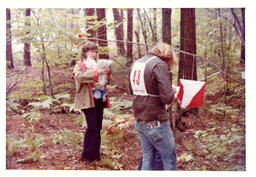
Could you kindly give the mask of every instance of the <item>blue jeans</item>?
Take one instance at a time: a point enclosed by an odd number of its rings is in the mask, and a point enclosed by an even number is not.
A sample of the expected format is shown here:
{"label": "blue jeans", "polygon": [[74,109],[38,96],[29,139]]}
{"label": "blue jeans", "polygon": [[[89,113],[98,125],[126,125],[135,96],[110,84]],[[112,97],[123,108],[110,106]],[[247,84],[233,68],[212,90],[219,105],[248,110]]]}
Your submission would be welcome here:
{"label": "blue jeans", "polygon": [[135,121],[135,127],[138,132],[142,148],[143,153],[142,166],[142,170],[154,170],[154,166],[157,164],[153,164],[154,160],[154,148],[157,150],[161,157],[162,163],[165,171],[166,170],[176,170],[176,152],[174,138],[173,133],[170,127],[169,122],[162,122],[160,123],[160,127],[156,128],[147,128],[145,123]]}
{"label": "blue jeans", "polygon": [[[153,159],[152,166],[152,170],[163,170],[163,166],[161,157],[157,150],[154,148],[153,149]],[[143,156],[140,158],[138,170],[142,170],[142,164]]]}

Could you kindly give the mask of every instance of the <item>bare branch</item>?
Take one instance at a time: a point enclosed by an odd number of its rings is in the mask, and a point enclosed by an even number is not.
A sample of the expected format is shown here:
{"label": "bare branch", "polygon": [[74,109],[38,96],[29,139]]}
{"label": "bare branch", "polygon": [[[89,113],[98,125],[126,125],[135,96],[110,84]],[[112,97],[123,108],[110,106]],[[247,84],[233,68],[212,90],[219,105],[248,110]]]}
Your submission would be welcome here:
{"label": "bare branch", "polygon": [[[140,13],[140,11],[137,7],[137,13],[141,24],[142,32],[144,39],[144,40],[147,45],[147,38],[146,31],[143,24]],[[146,50],[148,53],[148,47],[146,44]]]}
{"label": "bare branch", "polygon": [[239,38],[241,38],[244,45],[245,41],[243,40],[246,40],[242,37],[243,31],[243,27],[242,29],[241,23],[238,17],[233,8],[231,8],[231,10],[233,17],[235,21],[234,25],[237,24],[240,32],[241,37]]}
{"label": "bare branch", "polygon": [[218,13],[207,8],[206,9],[206,10],[212,13],[213,13],[218,16],[221,17],[234,26],[236,32],[240,39],[241,39],[242,43],[244,43],[244,40],[239,30],[235,24],[237,24],[226,17],[220,14],[218,14]]}
{"label": "bare branch", "polygon": [[11,90],[17,85],[18,81],[17,82],[18,78],[13,85],[9,88],[8,88],[6,92],[6,96],[8,96],[9,95]]}
{"label": "bare branch", "polygon": [[150,28],[152,32],[152,37],[154,42],[156,42],[156,39],[153,27],[150,19],[149,18],[147,13],[145,9],[143,9],[144,11],[145,16],[146,16],[150,26]]}

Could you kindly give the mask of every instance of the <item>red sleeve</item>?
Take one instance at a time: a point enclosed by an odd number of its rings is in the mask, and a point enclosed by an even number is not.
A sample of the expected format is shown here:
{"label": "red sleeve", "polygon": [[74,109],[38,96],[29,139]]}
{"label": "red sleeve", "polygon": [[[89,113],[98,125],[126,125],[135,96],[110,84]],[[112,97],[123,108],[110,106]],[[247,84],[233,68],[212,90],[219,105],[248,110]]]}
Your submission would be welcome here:
{"label": "red sleeve", "polygon": [[95,70],[93,76],[93,78],[94,82],[98,82],[98,72],[99,71]]}
{"label": "red sleeve", "polygon": [[110,81],[111,79],[111,75],[110,71],[107,75],[107,80]]}

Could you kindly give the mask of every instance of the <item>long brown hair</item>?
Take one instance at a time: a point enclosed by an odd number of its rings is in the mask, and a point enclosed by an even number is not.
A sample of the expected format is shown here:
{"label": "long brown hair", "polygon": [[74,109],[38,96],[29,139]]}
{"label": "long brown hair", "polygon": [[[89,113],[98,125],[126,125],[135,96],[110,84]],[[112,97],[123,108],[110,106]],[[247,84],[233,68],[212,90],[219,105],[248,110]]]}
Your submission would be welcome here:
{"label": "long brown hair", "polygon": [[97,44],[91,41],[87,42],[83,45],[81,52],[81,56],[80,57],[81,61],[85,58],[87,58],[86,53],[87,51],[92,50],[98,50],[98,46],[96,45]]}
{"label": "long brown hair", "polygon": [[172,46],[166,43],[162,42],[160,43],[159,43],[151,49],[151,53],[152,53],[158,56],[164,61],[169,63],[170,61],[170,66],[171,68],[176,64],[178,63],[178,59],[175,54],[174,50]]}

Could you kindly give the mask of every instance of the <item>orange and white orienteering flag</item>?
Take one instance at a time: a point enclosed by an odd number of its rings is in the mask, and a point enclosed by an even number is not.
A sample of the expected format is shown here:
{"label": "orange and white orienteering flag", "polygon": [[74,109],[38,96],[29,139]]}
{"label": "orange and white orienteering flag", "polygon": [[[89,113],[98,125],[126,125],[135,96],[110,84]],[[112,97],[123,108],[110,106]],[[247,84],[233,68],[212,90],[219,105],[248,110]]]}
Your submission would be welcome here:
{"label": "orange and white orienteering flag", "polygon": [[206,83],[204,82],[192,80],[180,79],[178,85],[180,88],[179,87],[178,97],[177,95],[178,102],[181,108],[195,108],[203,106],[204,102],[204,95],[205,87]]}

